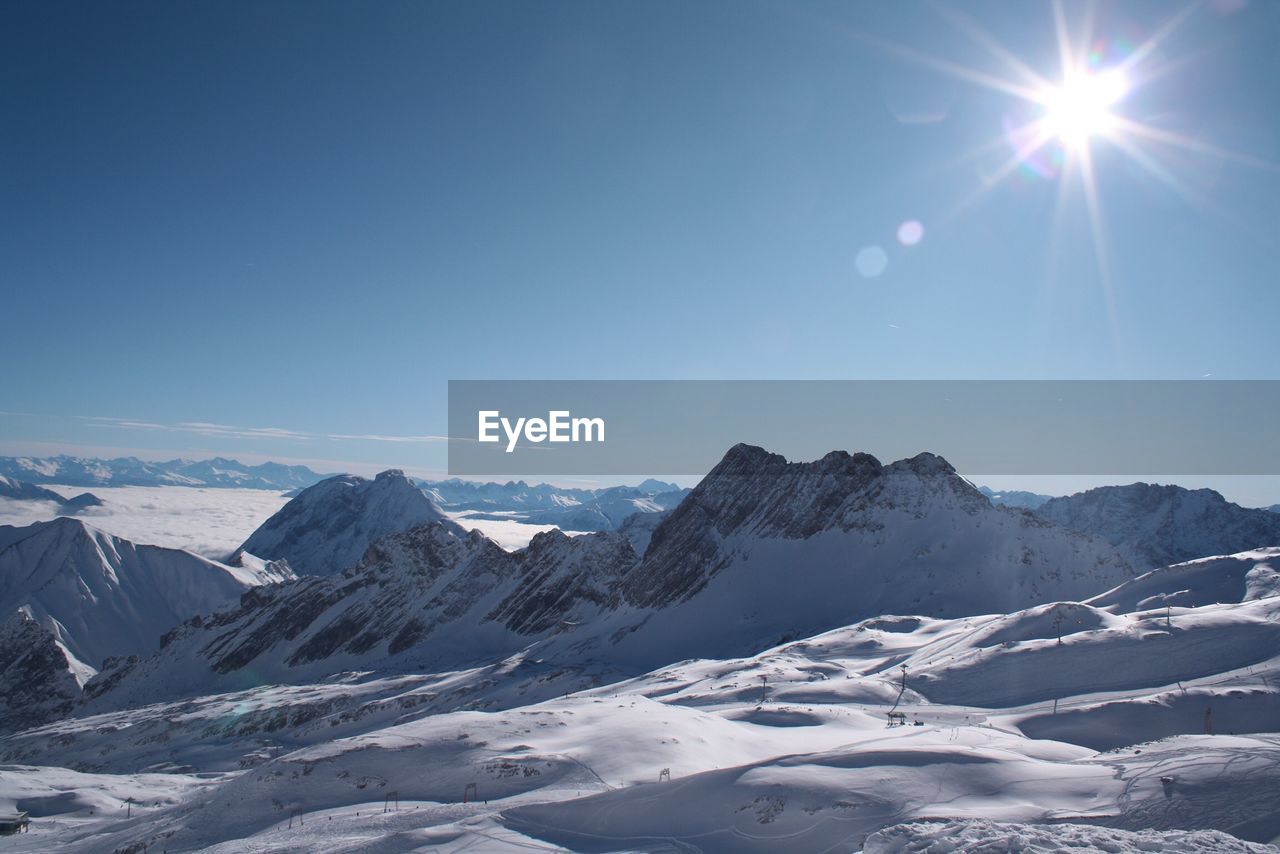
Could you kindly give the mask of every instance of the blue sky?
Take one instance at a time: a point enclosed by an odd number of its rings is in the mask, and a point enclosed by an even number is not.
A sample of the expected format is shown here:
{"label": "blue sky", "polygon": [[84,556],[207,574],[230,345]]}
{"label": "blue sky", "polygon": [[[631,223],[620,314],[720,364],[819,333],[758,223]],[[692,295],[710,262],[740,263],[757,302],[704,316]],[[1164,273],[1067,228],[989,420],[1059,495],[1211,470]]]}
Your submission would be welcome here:
{"label": "blue sky", "polygon": [[[723,2],[7,3],[0,7],[0,274],[5,282],[0,453],[101,452],[307,460],[338,467],[442,468],[448,378],[1275,378],[1274,318],[1279,316],[1280,120],[1280,5],[1255,2],[1101,4],[1091,25],[1098,69],[1122,62],[1180,12],[1186,15],[1132,70],[1116,113],[1159,134],[1126,138],[1142,161],[1101,135],[1088,144],[1101,219],[1092,219],[1078,171],[1049,169],[1058,139],[1018,168],[1001,172],[1016,146],[1001,133],[1044,109],[980,82],[1019,79],[997,44],[1051,82],[1061,78],[1051,5],[1026,4]],[[859,274],[858,254],[871,245],[883,249],[888,266],[874,279]],[[922,223],[923,239],[906,247],[895,236],[904,221]],[[1065,6],[1070,33],[1082,30],[1084,3]]]}

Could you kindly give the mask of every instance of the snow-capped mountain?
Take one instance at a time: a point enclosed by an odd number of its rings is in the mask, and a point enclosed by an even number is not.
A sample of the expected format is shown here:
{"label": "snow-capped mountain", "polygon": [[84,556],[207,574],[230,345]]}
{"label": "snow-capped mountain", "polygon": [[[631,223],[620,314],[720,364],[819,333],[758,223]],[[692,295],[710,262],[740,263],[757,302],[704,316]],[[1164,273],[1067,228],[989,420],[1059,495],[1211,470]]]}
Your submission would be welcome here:
{"label": "snow-capped mountain", "polygon": [[511,481],[504,483],[468,481],[455,478],[442,481],[417,480],[417,484],[440,506],[456,511],[473,510],[488,512],[529,511],[578,505],[594,497],[594,490],[557,487],[546,483],[531,485],[523,481]]}
{"label": "snow-capped mountain", "polygon": [[1280,544],[1280,515],[1264,510],[1245,508],[1225,500],[1218,492],[1208,489],[1191,490],[1178,486],[1138,483],[1122,486],[1105,486],[1048,501],[1034,512],[1043,519],[1105,540],[1117,547],[1135,567],[1144,570],[1207,556],[1228,554]]}
{"label": "snow-capped mountain", "polygon": [[249,465],[223,458],[196,461],[179,459],[161,462],[144,461],[133,457],[106,459],[76,457],[61,455],[47,458],[21,457],[0,457],[0,475],[34,484],[57,484],[73,486],[164,486],[227,487],[286,490],[312,485],[324,477],[303,466],[293,466],[270,462],[257,465]]}
{"label": "snow-capped mountain", "polygon": [[68,499],[53,491],[30,483],[19,481],[0,475],[0,498],[23,501],[41,501],[53,503],[62,512],[73,513],[89,507],[102,505],[102,500],[87,492]]}
{"label": "snow-capped mountain", "polygon": [[21,610],[50,632],[70,656],[90,670],[98,668],[107,657],[145,654],[157,650],[161,635],[192,615],[208,613],[236,600],[247,589],[291,577],[286,566],[226,566],[181,550],[138,544],[105,533],[72,516],[21,527],[0,526],[0,614],[6,617]]}
{"label": "snow-capped mountain", "polygon": [[462,529],[446,518],[437,505],[399,470],[387,470],[372,480],[353,475],[333,476],[304,490],[258,528],[243,544],[242,550],[269,560],[285,559],[298,574],[331,575],[356,564],[375,540],[430,522],[439,522],[459,533]]}
{"label": "snow-capped mountain", "polygon": [[[656,528],[641,560],[624,535],[601,533],[571,539],[556,531],[538,535],[526,549],[507,553],[480,535],[440,521],[380,539],[343,575],[252,592],[237,610],[182,627],[160,653],[126,676],[117,674],[119,703],[243,684],[246,678],[295,683],[339,670],[377,669],[401,672],[495,660],[536,646],[539,659],[629,673],[695,655],[743,655],[783,639],[827,629],[879,613],[916,612],[945,616],[1012,610],[1039,602],[1090,595],[1132,577],[1129,568],[1107,544],[1059,528],[1020,511],[993,506],[939,458],[927,454],[884,467],[871,456],[834,453],[814,463],[792,463],[757,448],[739,446]],[[324,546],[333,521],[370,516],[361,502],[308,500],[302,526],[311,555]],[[338,482],[313,487],[343,495],[378,484]],[[346,527],[337,527],[343,550],[353,546]],[[276,554],[250,539],[245,548],[256,553]],[[388,474],[386,490],[404,479]]]}
{"label": "snow-capped mountain", "polygon": [[1013,507],[1034,510],[1050,500],[1053,496],[1018,490],[1004,490],[998,491],[982,485],[978,490],[993,503]]}
{"label": "snow-capped mountain", "polygon": [[640,565],[624,577],[621,594],[636,614],[620,612],[610,620],[607,658],[647,667],[682,657],[736,655],[788,637],[798,637],[882,613],[917,613],[944,616],[1011,611],[1041,602],[1085,597],[1133,576],[1128,564],[1106,543],[1051,525],[1023,511],[993,505],[941,458],[927,453],[886,465],[867,454],[832,453],[811,463],[794,463],[756,447],[738,444],[654,531]]}

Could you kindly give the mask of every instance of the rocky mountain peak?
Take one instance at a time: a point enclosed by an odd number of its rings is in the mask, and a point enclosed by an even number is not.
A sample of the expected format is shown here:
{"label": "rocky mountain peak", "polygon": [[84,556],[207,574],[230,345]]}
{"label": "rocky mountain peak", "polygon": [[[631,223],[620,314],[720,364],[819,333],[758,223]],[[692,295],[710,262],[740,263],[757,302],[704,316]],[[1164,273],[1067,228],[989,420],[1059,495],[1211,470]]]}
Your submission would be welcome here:
{"label": "rocky mountain peak", "polygon": [[446,517],[436,504],[400,470],[386,470],[372,480],[353,475],[343,475],[329,478],[303,490],[254,532],[242,545],[242,549],[268,560],[284,559],[299,573],[322,575],[336,574],[357,564],[374,542],[388,535],[402,532],[426,523],[439,523],[460,536],[463,530]]}
{"label": "rocky mountain peak", "polygon": [[1121,549],[1136,567],[1148,569],[1210,555],[1232,554],[1280,543],[1280,516],[1266,510],[1245,508],[1228,501],[1216,491],[1140,482],[1121,486],[1102,486],[1074,495],[1050,499],[1035,511],[1038,516],[1054,523],[1104,539]]}

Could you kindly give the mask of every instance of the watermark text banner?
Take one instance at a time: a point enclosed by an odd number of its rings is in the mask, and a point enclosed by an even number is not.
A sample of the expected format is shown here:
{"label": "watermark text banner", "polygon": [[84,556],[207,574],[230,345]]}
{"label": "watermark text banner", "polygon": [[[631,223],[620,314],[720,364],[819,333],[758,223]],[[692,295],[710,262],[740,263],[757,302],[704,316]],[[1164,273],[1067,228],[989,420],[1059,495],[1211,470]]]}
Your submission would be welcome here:
{"label": "watermark text banner", "polygon": [[833,450],[866,451],[887,462],[928,451],[944,456],[959,472],[1018,475],[1280,475],[1280,381],[535,381],[457,380],[449,382],[449,473],[456,476],[703,475],[736,443],[756,444],[794,460],[813,460]]}

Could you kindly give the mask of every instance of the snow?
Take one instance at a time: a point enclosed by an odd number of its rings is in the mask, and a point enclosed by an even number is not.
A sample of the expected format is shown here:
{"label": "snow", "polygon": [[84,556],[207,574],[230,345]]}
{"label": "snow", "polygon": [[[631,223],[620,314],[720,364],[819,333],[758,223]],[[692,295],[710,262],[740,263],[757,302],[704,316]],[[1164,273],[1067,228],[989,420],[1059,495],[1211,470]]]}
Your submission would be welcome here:
{"label": "snow", "polygon": [[1129,831],[1084,825],[1060,824],[1048,826],[977,820],[925,822],[896,825],[873,834],[867,841],[863,854],[1009,854],[1096,851],[1123,854],[1143,852],[1177,852],[1187,854],[1212,850],[1222,854],[1275,852],[1272,846],[1244,842],[1217,831]]}
{"label": "snow", "polygon": [[[1280,644],[1237,635],[1240,626],[1277,621],[1280,597],[1175,610],[1175,631],[1218,633],[1266,659],[1194,677],[1195,662],[1154,689],[1148,662],[1131,663],[1111,645],[1153,632],[1151,612],[1115,613],[1075,602],[1036,606],[1017,613],[954,618],[878,617],[738,659],[695,659],[573,693],[591,674],[561,675],[524,657],[468,670],[389,677],[354,672],[300,686],[270,686],[66,720],[0,740],[0,798],[22,804],[23,792],[47,779],[66,780],[67,805],[55,808],[13,850],[104,850],[163,839],[170,850],[213,846],[212,851],[434,849],[613,851],[670,847],[714,851],[838,850],[899,851],[1263,851],[1240,841],[1268,842],[1280,836],[1280,736],[1276,736]],[[127,821],[116,812],[88,817],[78,804],[100,797],[105,788],[173,778],[166,801]],[[1011,705],[975,690],[960,704],[937,697],[940,675],[963,663],[976,683],[1034,699],[1078,689],[1081,693]],[[1014,679],[996,679],[1004,660],[1052,649],[1056,666],[1029,667]],[[1111,688],[1062,681],[1061,672],[1106,672]],[[885,712],[902,710],[910,725],[886,728]],[[1216,735],[1203,734],[1203,709],[1212,705]]]}
{"label": "snow", "polygon": [[[135,542],[185,549],[219,561],[234,551],[260,524],[288,502],[282,493],[270,490],[223,488],[196,488],[180,486],[142,487],[95,487],[92,492],[104,501],[104,506],[87,508],[76,515],[102,530]],[[21,526],[57,518],[59,508],[51,502],[35,502],[0,499],[0,525]],[[84,487],[54,485],[46,487],[68,498],[84,492]]]}

